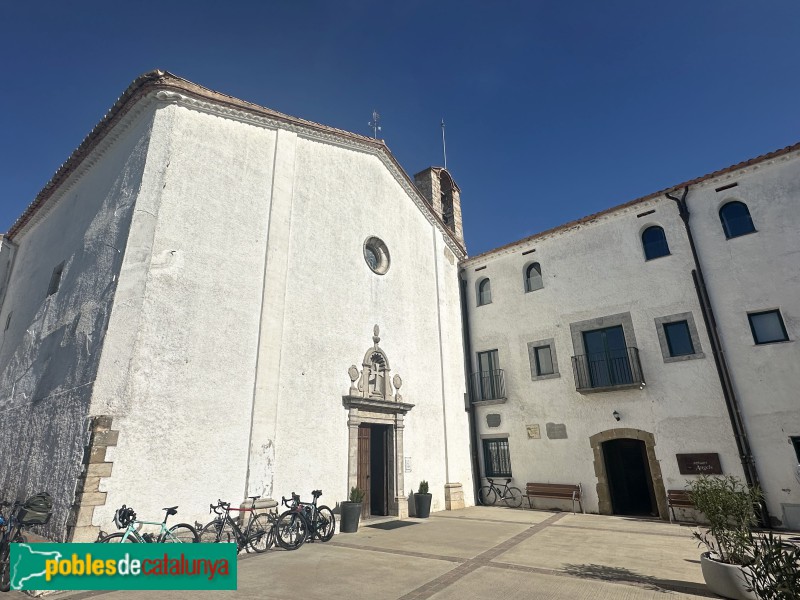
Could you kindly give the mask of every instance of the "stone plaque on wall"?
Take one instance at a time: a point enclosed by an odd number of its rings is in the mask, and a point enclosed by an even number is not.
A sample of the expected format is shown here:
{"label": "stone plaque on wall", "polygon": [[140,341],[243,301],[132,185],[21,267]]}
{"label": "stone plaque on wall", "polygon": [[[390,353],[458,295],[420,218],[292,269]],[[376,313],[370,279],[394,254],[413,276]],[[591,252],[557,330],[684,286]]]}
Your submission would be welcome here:
{"label": "stone plaque on wall", "polygon": [[546,432],[549,439],[567,439],[567,432],[565,424],[547,423],[546,426]]}
{"label": "stone plaque on wall", "polygon": [[719,454],[715,453],[702,453],[698,454],[676,454],[680,474],[701,475],[718,474],[722,474],[721,464],[720,463]]}
{"label": "stone plaque on wall", "polygon": [[538,423],[533,425],[528,425],[527,428],[528,439],[541,439],[540,426]]}
{"label": "stone plaque on wall", "polygon": [[499,427],[501,423],[501,414],[491,413],[486,415],[486,419],[488,427],[493,428]]}

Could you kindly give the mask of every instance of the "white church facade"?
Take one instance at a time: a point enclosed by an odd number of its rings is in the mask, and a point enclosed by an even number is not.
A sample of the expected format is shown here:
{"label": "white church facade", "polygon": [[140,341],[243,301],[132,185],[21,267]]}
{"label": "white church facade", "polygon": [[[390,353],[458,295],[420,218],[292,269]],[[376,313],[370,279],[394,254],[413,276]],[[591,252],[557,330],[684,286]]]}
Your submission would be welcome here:
{"label": "white church facade", "polygon": [[[466,256],[459,188],[445,169],[433,167],[410,178],[381,141],[298,119],[210,90],[159,70],[137,78],[0,241],[0,487],[14,495],[49,489],[57,504],[47,533],[56,539],[92,540],[123,502],[144,516],[178,504],[181,521],[207,520],[208,502],[323,490],[323,501],[334,506],[356,485],[368,491],[368,514],[408,516],[419,481],[429,481],[435,511],[469,506],[484,476],[512,477],[515,482],[581,483],[587,512],[666,516],[665,490],[682,487],[699,463],[762,484],[774,522],[798,527],[800,486],[791,475],[800,447],[796,332],[800,322],[797,257],[800,145],[690,182],[636,201],[477,256]],[[536,501],[542,506],[569,508],[561,503]]]}
{"label": "white church facade", "polygon": [[450,196],[443,216],[441,195],[430,202],[399,166],[383,142],[296,119],[219,94],[160,71],[137,78],[4,238],[0,263],[4,264],[0,374],[2,421],[0,480],[10,493],[48,489],[57,501],[50,534],[91,541],[124,502],[143,515],[158,515],[163,506],[178,505],[181,521],[207,520],[208,504],[222,498],[236,503],[249,495],[275,496],[321,488],[329,505],[346,499],[352,485],[366,488],[370,513],[405,516],[420,480],[429,481],[435,510],[464,505],[463,489],[472,490],[457,264],[465,256],[460,219]]}

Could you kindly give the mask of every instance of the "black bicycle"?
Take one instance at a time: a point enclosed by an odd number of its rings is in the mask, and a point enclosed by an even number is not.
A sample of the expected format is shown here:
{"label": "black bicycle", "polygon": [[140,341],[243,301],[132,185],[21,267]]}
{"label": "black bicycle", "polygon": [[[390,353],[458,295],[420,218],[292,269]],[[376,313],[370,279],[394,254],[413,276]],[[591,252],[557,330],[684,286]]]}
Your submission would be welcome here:
{"label": "black bicycle", "polygon": [[517,508],[521,506],[522,500],[522,493],[519,488],[507,485],[512,481],[511,477],[507,479],[501,490],[499,485],[495,483],[493,479],[486,477],[490,485],[481,487],[479,491],[479,499],[480,503],[486,506],[493,506],[498,500],[502,500],[509,508]]}
{"label": "black bicycle", "polygon": [[[210,504],[210,512],[214,512],[218,516],[204,527],[200,533],[200,541],[204,543],[236,543],[238,551],[244,549],[248,552],[251,550],[258,553],[264,552],[273,546],[275,541],[275,518],[269,513],[256,513],[256,502],[261,496],[250,496],[251,508],[232,508],[230,504],[219,500],[217,505]],[[251,514],[246,526],[242,517],[242,528],[230,515],[231,511]]]}
{"label": "black bicycle", "polygon": [[276,525],[276,541],[283,549],[294,550],[301,546],[307,541],[313,542],[315,538],[323,542],[327,542],[333,537],[335,529],[335,518],[331,509],[324,505],[317,507],[317,500],[322,494],[322,490],[315,490],[311,493],[314,499],[311,503],[303,503],[299,496],[293,492],[289,501],[283,496],[281,502],[289,509],[278,517]]}
{"label": "black bicycle", "polygon": [[[49,520],[52,513],[52,498],[46,492],[34,495],[24,503],[18,501],[12,502],[4,501],[0,502],[0,592],[7,592],[10,588],[10,544],[15,543],[23,543],[28,541],[23,533],[23,528],[36,525],[45,525]],[[3,514],[1,510],[6,508],[10,509]]]}
{"label": "black bicycle", "polygon": [[309,529],[307,533],[307,541],[313,542],[315,537],[323,542],[327,542],[333,537],[335,530],[335,517],[331,509],[325,505],[317,506],[317,501],[322,494],[322,490],[314,490],[312,493],[313,499],[312,503],[303,503],[298,497],[297,502],[303,511],[304,516],[309,524]]}

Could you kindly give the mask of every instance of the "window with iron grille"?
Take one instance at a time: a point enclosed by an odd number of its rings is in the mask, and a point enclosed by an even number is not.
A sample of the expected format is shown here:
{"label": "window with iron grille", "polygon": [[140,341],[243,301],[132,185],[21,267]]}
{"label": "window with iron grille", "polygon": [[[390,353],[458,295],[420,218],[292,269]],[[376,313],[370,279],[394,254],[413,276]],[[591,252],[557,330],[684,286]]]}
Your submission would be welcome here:
{"label": "window with iron grille", "polygon": [[508,438],[502,439],[483,439],[484,460],[485,477],[512,477],[508,440]]}

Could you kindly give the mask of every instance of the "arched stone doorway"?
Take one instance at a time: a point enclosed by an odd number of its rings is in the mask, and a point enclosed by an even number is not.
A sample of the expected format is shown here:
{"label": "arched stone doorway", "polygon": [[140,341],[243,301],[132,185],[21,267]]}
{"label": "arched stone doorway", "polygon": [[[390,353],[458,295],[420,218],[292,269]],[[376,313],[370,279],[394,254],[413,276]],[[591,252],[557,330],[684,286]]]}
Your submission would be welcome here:
{"label": "arched stone doorway", "polygon": [[606,460],[617,461],[619,456],[605,456],[612,452],[616,455],[623,452],[630,453],[634,452],[635,442],[629,444],[621,443],[605,445],[616,440],[628,440],[641,442],[644,446],[643,451],[650,484],[655,505],[659,517],[665,520],[669,519],[666,501],[666,495],[659,463],[655,453],[655,439],[653,434],[642,430],[627,428],[620,428],[601,432],[590,437],[590,442],[594,457],[594,468],[597,479],[597,490],[600,514],[615,515],[612,488],[613,483],[609,477],[615,475],[609,472]]}
{"label": "arched stone doorway", "polygon": [[365,353],[360,370],[353,364],[348,371],[351,382],[348,394],[343,397],[343,405],[348,411],[348,491],[354,487],[359,487],[366,493],[361,515],[394,515],[402,518],[407,516],[408,508],[404,490],[403,445],[404,417],[415,405],[403,402],[400,390],[403,381],[397,373],[392,378],[388,357],[380,347],[379,327],[374,325],[373,344]]}

